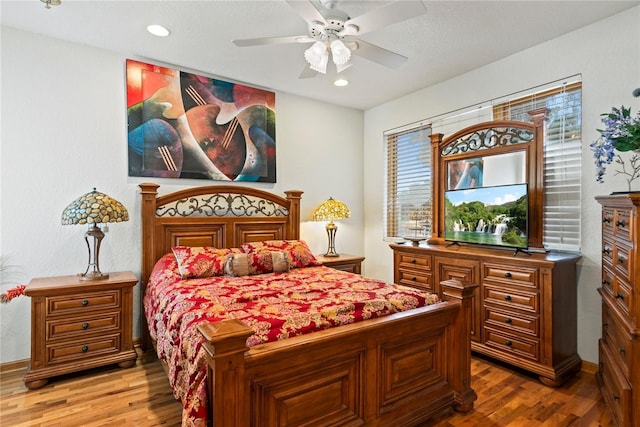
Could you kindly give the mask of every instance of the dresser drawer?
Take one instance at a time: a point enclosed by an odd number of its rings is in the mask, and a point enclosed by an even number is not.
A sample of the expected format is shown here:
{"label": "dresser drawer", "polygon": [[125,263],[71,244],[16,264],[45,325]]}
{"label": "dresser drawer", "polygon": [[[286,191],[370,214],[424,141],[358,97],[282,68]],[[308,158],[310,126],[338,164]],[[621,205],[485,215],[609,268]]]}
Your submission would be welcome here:
{"label": "dresser drawer", "polygon": [[610,207],[603,207],[602,212],[602,227],[603,237],[609,236],[613,238],[613,226],[615,214],[615,209]]}
{"label": "dresser drawer", "polygon": [[487,263],[483,263],[483,281],[531,288],[537,288],[537,269],[515,266],[510,266]]}
{"label": "dresser drawer", "polygon": [[502,310],[489,306],[485,306],[485,325],[501,328],[508,332],[516,332],[522,334],[529,335],[535,338],[539,338],[539,318],[536,316],[527,316],[511,312],[506,310]]}
{"label": "dresser drawer", "polygon": [[633,305],[633,293],[630,285],[621,278],[617,276],[614,281],[613,292],[612,296],[617,307],[621,308],[626,314],[630,314],[630,310]]}
{"label": "dresser drawer", "polygon": [[120,290],[108,290],[110,291],[95,292],[73,295],[65,295],[49,297],[46,298],[47,316],[67,315],[81,313],[92,313],[98,310],[111,309],[120,308]]}
{"label": "dresser drawer", "polygon": [[484,327],[484,344],[489,347],[511,354],[531,360],[539,361],[539,348],[540,344],[538,340],[532,340],[513,334],[506,333],[489,327]]}
{"label": "dresser drawer", "polygon": [[399,263],[398,265],[400,269],[418,269],[422,270],[431,271],[432,269],[432,257],[427,255],[416,254],[399,252],[398,255],[399,259]]}
{"label": "dresser drawer", "polygon": [[603,266],[607,266],[609,268],[613,269],[614,265],[613,259],[614,249],[615,246],[613,242],[612,237],[604,237],[602,243],[603,247],[602,248],[602,260]]}
{"label": "dresser drawer", "polygon": [[505,308],[512,309],[516,309],[535,314],[539,314],[539,306],[540,302],[539,293],[493,286],[483,283],[484,297],[485,304],[491,304]]}
{"label": "dresser drawer", "polygon": [[120,325],[120,312],[109,312],[96,315],[72,319],[58,319],[45,321],[47,329],[46,336],[46,340],[54,340],[63,339],[71,337],[76,337],[76,339],[82,339],[82,337],[87,337],[92,334],[106,332],[113,330],[119,331]]}
{"label": "dresser drawer", "polygon": [[631,211],[626,209],[616,209],[615,212],[613,226],[613,234],[615,238],[624,241],[627,245],[632,245]]}
{"label": "dresser drawer", "polygon": [[433,285],[432,274],[427,272],[403,269],[399,269],[399,284],[417,288],[424,289],[429,291],[433,291]]}
{"label": "dresser drawer", "polygon": [[613,296],[613,288],[616,280],[615,276],[608,267],[606,267],[603,262],[602,275],[602,282],[601,280],[602,287],[606,292]]}
{"label": "dresser drawer", "polygon": [[633,280],[633,272],[631,268],[631,264],[633,257],[633,249],[619,243],[614,243],[614,249],[612,263],[617,274],[619,274],[629,281]]}
{"label": "dresser drawer", "polygon": [[613,314],[609,310],[605,303],[603,306],[603,312],[602,316],[603,334],[604,343],[608,346],[610,352],[617,361],[621,371],[628,378],[630,374],[629,366],[632,366],[633,358],[632,338],[625,330],[622,324],[618,322]]}
{"label": "dresser drawer", "polygon": [[85,359],[100,358],[106,355],[119,353],[121,338],[120,334],[116,334],[106,335],[105,335],[84,340],[80,339],[75,339],[65,342],[60,342],[53,344],[47,345],[47,365],[71,363],[77,363]]}
{"label": "dresser drawer", "polygon": [[627,380],[617,368],[614,360],[608,349],[608,347],[604,342],[600,341],[599,348],[599,375],[603,384],[601,391],[606,402],[618,425],[623,426],[628,424],[632,418],[632,389]]}

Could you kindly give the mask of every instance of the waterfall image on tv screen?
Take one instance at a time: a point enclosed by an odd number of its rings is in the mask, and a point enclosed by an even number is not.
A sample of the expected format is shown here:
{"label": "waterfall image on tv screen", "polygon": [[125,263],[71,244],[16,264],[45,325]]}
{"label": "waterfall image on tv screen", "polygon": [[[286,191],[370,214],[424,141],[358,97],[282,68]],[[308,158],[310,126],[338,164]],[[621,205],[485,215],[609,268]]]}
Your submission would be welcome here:
{"label": "waterfall image on tv screen", "polygon": [[528,245],[528,201],[527,184],[516,184],[499,186],[474,188],[470,189],[445,191],[445,240],[449,241],[501,246],[520,249],[526,249]]}

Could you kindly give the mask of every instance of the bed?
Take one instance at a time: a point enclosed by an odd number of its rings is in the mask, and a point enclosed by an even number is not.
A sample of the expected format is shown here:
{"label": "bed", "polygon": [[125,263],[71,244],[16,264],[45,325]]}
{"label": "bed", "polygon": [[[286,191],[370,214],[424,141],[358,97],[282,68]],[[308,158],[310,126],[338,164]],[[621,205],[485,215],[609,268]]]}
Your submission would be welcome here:
{"label": "bed", "polygon": [[[252,275],[238,270],[249,254],[265,256],[264,247],[276,242],[304,246],[299,236],[301,191],[287,191],[283,197],[262,190],[237,186],[209,186],[193,188],[159,196],[157,184],[143,183],[141,187],[142,233],[142,350],[154,349],[165,363],[171,382],[179,388],[205,388],[205,397],[183,405],[183,425],[244,426],[320,426],[335,425],[408,426],[418,424],[448,409],[465,412],[471,410],[476,397],[470,383],[470,345],[471,301],[474,285],[454,280],[443,281],[441,296],[430,296],[410,288],[382,286],[381,282],[314,264],[281,270],[275,269],[287,255],[286,266],[294,266],[301,258],[291,259],[293,251],[270,251],[268,269],[261,271],[254,262]],[[219,291],[239,279],[244,294],[264,292],[258,282],[274,283],[287,287],[294,282],[324,287],[336,282],[346,284],[354,303],[360,300],[363,286],[368,291],[379,286],[382,293],[394,292],[393,305],[406,310],[360,310],[361,321],[334,322],[342,313],[323,306],[320,310],[329,313],[331,326],[304,331],[289,328],[270,338],[243,315],[257,307],[240,307],[233,315],[215,316],[209,309],[216,304],[199,299],[202,295],[214,292],[205,287],[203,278],[186,275],[176,250],[196,253],[205,249],[224,251],[226,274],[214,276],[217,296],[228,300],[231,291]],[[183,315],[180,311],[188,302],[201,310],[187,315],[192,327],[171,332],[158,324],[159,317],[176,318]],[[177,380],[175,361],[182,352],[191,358],[179,364],[192,372]],[[169,306],[172,300],[180,300],[168,311],[151,313],[150,306]],[[174,282],[188,291],[171,295],[168,284]],[[179,343],[187,352],[171,348],[172,343]],[[198,385],[188,384],[186,378],[195,379]],[[295,290],[289,294],[298,296],[305,291]],[[281,307],[280,302],[266,308]]]}

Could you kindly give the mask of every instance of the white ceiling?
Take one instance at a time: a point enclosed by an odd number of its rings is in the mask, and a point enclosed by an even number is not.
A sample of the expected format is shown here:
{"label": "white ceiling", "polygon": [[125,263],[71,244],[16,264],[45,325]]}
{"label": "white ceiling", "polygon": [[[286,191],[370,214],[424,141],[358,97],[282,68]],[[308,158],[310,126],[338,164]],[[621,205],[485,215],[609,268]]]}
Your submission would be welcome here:
{"label": "white ceiling", "polygon": [[[163,1],[62,0],[62,4],[47,10],[40,0],[0,0],[0,12],[2,25],[117,52],[127,57],[176,66],[183,69],[363,110],[474,69],[640,4],[640,1],[577,1],[426,1],[427,14],[363,35],[361,39],[409,57],[399,69],[389,69],[360,57],[352,58],[353,66],[342,73],[351,83],[345,88],[334,87],[335,71],[330,64],[328,73],[311,79],[298,79],[305,64],[303,53],[308,44],[293,44],[252,47],[238,47],[230,42],[235,39],[308,34],[306,22],[283,0],[189,1]],[[389,1],[339,1],[339,8],[356,17]],[[146,26],[152,23],[162,24],[173,32],[169,38],[157,38],[147,33]]]}

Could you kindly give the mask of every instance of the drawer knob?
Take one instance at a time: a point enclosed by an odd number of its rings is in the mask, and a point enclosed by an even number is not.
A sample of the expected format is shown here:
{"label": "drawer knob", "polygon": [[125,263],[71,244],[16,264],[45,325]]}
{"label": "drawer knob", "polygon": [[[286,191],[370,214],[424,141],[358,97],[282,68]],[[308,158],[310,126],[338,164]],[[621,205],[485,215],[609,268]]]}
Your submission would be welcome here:
{"label": "drawer knob", "polygon": [[607,247],[602,249],[602,253],[605,254],[609,255],[611,253],[611,249]]}
{"label": "drawer knob", "polygon": [[508,339],[505,343],[506,346],[511,347],[512,345],[512,341],[509,340]]}
{"label": "drawer knob", "polygon": [[510,295],[507,295],[503,298],[507,301],[511,301],[511,299],[512,299]]}
{"label": "drawer knob", "polygon": [[83,351],[81,352],[87,352],[89,348],[87,347],[89,346],[84,345],[86,346],[83,346],[81,350]]}
{"label": "drawer knob", "polygon": [[623,356],[626,352],[624,348],[620,348],[619,350],[619,354],[620,352]]}
{"label": "drawer knob", "polygon": [[624,295],[620,293],[616,293],[615,296],[615,298],[624,300]]}
{"label": "drawer knob", "polygon": [[602,220],[603,223],[611,223],[611,218],[609,217],[604,217]]}
{"label": "drawer knob", "polygon": [[412,281],[416,281],[417,279],[414,275],[412,278]]}
{"label": "drawer knob", "polygon": [[82,324],[82,329],[86,329],[84,330],[88,329],[89,325],[86,321],[85,323]]}
{"label": "drawer knob", "polygon": [[626,261],[627,260],[623,257],[619,257],[618,260],[618,261],[620,264],[624,264]]}
{"label": "drawer knob", "polygon": [[615,225],[620,227],[624,227],[625,225],[625,221],[621,220],[617,220],[619,221],[616,221]]}
{"label": "drawer knob", "polygon": [[417,262],[415,258],[411,260],[411,263],[415,264]]}
{"label": "drawer knob", "polygon": [[603,286],[604,285],[610,286],[611,284],[608,280],[604,279],[602,281]]}
{"label": "drawer knob", "polygon": [[512,323],[512,319],[510,318],[506,318],[505,321],[505,323],[510,324]]}
{"label": "drawer knob", "polygon": [[513,275],[509,272],[505,272],[504,277],[507,278],[511,278],[512,276]]}
{"label": "drawer knob", "polygon": [[84,300],[81,302],[82,306],[88,306],[89,302],[89,301],[85,299],[86,300]]}

